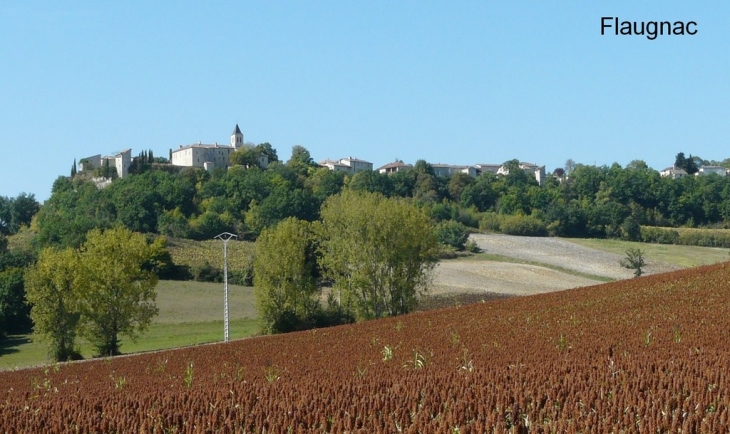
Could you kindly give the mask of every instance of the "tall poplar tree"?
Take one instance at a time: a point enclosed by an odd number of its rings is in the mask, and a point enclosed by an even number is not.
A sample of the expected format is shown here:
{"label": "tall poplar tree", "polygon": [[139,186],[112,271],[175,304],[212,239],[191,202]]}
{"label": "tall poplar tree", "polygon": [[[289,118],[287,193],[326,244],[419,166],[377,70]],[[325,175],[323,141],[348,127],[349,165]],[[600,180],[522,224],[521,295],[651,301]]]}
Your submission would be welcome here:
{"label": "tall poplar tree", "polygon": [[334,282],[334,292],[345,309],[353,309],[357,319],[369,319],[408,313],[414,309],[420,296],[426,292],[437,259],[438,249],[433,223],[420,209],[403,199],[389,199],[377,193],[358,193],[348,190],[340,194],[328,198],[321,211],[322,223],[318,226],[320,263],[326,276]]}
{"label": "tall poplar tree", "polygon": [[156,294],[154,289],[158,279],[153,269],[154,248],[148,244],[144,236],[124,228],[113,228],[103,232],[97,229],[91,230],[87,235],[87,239],[81,249],[80,273],[82,277],[77,289],[79,294],[81,318],[81,334],[92,342],[101,356],[120,355],[120,335],[125,335],[134,341],[139,335],[147,329],[158,310],[155,304]]}
{"label": "tall poplar tree", "polygon": [[315,278],[314,237],[310,223],[291,217],[280,222],[275,226],[263,230],[256,242],[254,260],[254,289],[262,331],[266,333],[278,333],[292,331],[309,320],[318,307],[318,291]]}
{"label": "tall poplar tree", "polygon": [[80,259],[77,251],[71,248],[60,250],[46,248],[40,253],[37,263],[27,271],[25,278],[26,298],[32,306],[31,315],[34,325],[34,333],[49,344],[49,356],[56,361],[63,361],[81,358],[75,343],[80,315],[77,288],[81,278],[80,269]]}

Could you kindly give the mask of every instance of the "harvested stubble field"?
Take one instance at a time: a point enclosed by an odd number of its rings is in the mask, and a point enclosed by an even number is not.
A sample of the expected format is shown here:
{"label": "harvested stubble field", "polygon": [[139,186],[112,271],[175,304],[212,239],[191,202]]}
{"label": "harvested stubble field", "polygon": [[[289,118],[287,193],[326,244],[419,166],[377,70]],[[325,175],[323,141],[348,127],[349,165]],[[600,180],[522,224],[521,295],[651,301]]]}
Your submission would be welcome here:
{"label": "harvested stubble field", "polygon": [[[479,255],[471,259],[444,260],[437,265],[431,294],[453,294],[474,293],[481,294],[530,295],[592,285],[611,280],[631,278],[633,271],[620,267],[619,262],[625,255],[580,245],[570,239],[539,237],[524,237],[496,234],[472,234],[469,238],[475,242],[488,258],[481,260]],[[650,256],[644,270],[645,274],[655,274],[680,269],[677,265],[658,261]]]}
{"label": "harvested stubble field", "polygon": [[726,367],[730,356],[730,262],[571,290],[474,304],[353,325],[140,355],[0,373],[0,425],[4,432],[105,432],[250,433],[309,432],[413,433],[556,432],[725,432],[730,424],[730,375]]}

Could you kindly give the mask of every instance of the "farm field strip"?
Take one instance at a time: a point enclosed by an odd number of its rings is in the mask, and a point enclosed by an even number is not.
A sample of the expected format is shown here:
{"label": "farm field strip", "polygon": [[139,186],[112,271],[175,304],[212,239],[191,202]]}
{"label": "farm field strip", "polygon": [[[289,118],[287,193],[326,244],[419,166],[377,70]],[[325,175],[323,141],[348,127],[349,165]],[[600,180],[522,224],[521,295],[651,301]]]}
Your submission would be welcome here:
{"label": "farm field strip", "polygon": [[495,432],[721,432],[730,424],[730,377],[726,368],[730,352],[730,263],[714,265],[528,297],[517,297],[345,326],[135,356],[0,373],[0,426],[11,432],[45,432],[102,431],[195,433],[202,432],[449,432],[472,433]]}
{"label": "farm field strip", "polygon": [[724,248],[661,244],[654,244],[607,239],[566,239],[566,241],[586,247],[613,253],[618,254],[623,254],[628,248],[638,248],[645,252],[645,256],[652,262],[660,262],[672,264],[678,267],[691,267],[716,263],[730,260],[729,250]]}

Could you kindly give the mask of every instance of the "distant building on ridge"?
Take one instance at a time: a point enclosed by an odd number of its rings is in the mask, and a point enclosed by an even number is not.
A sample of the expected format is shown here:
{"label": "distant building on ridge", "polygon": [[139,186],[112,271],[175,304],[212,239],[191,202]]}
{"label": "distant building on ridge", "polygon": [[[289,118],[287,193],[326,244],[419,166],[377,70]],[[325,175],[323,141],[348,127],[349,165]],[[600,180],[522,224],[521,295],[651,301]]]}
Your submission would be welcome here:
{"label": "distant building on ridge", "polygon": [[[184,167],[199,167],[209,170],[216,168],[227,168],[231,165],[230,158],[233,153],[244,146],[243,134],[237,123],[231,137],[230,144],[226,145],[216,143],[214,144],[204,144],[200,143],[183,146],[182,144],[177,150],[171,150],[171,164]],[[259,156],[259,165],[262,169],[268,167],[268,157],[263,154]]]}

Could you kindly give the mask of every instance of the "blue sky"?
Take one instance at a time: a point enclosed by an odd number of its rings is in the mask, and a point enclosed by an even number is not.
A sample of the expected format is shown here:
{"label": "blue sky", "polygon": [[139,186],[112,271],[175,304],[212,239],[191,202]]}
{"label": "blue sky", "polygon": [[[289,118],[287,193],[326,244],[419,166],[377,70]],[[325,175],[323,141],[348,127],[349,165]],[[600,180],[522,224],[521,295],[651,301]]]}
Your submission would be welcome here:
{"label": "blue sky", "polygon": [[[315,160],[352,156],[371,161],[377,167],[398,158],[411,163],[418,159],[451,164],[501,163],[512,158],[543,164],[551,171],[570,158],[579,163],[603,165],[641,159],[657,170],[671,165],[677,152],[719,160],[730,157],[730,46],[730,2],[690,2],[685,0],[509,1],[268,1],[156,2],[40,1],[0,2],[0,147],[4,159],[0,173],[0,195],[13,197],[22,192],[33,193],[40,202],[48,198],[55,178],[69,174],[74,159],[131,148],[133,156],[146,148],[166,157],[169,149],[194,142],[227,143],[236,122],[250,143],[270,142],[285,161],[294,145],[306,146]],[[603,15],[633,21],[668,20],[697,21],[698,35],[658,37],[599,35]]]}

